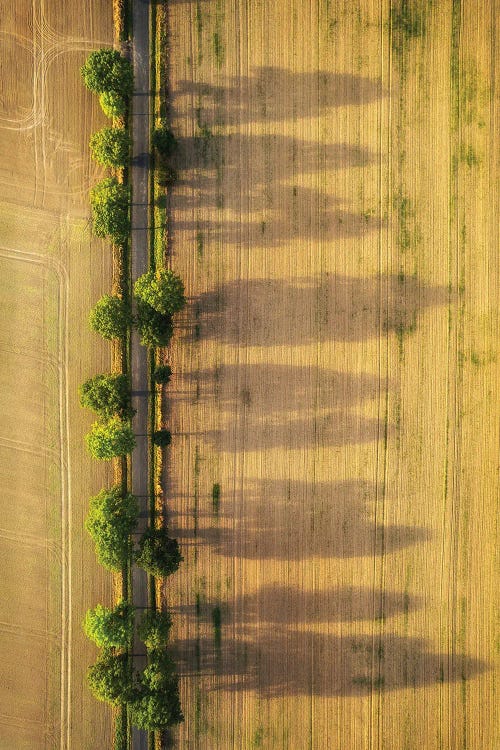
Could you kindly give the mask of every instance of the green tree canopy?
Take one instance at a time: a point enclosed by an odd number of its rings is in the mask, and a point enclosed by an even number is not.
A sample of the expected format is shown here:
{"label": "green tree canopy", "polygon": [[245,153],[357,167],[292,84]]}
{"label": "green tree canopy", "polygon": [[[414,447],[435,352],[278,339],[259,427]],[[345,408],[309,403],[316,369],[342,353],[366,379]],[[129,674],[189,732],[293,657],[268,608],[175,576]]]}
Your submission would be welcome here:
{"label": "green tree canopy", "polygon": [[121,243],[126,240],[130,230],[129,208],[130,194],[129,187],[118,182],[115,177],[103,179],[90,190],[90,199],[94,232],[99,237],[110,236],[116,243]]}
{"label": "green tree canopy", "polygon": [[180,552],[177,540],[169,537],[166,529],[162,528],[156,529],[147,529],[139,541],[139,550],[135,556],[137,564],[142,567],[151,574],[158,577],[166,577],[174,573],[178,568],[183,558]]}
{"label": "green tree canopy", "polygon": [[125,166],[129,160],[129,154],[131,143],[131,139],[127,130],[122,128],[106,127],[92,134],[89,144],[92,156],[96,162],[102,165],[117,168]]}
{"label": "green tree canopy", "polygon": [[136,323],[140,336],[142,345],[152,348],[166,346],[169,344],[173,334],[172,316],[158,311],[149,304],[140,299],[137,299],[137,310]]}
{"label": "green tree canopy", "polygon": [[86,635],[100,647],[107,648],[119,648],[126,649],[131,642],[133,636],[134,620],[134,607],[126,601],[120,601],[115,607],[110,609],[99,604],[93,609],[89,609],[86,614],[83,626]]}
{"label": "green tree canopy", "polygon": [[153,441],[156,446],[161,447],[166,447],[170,445],[172,439],[171,432],[166,429],[162,429],[154,432],[153,435]]}
{"label": "green tree canopy", "polygon": [[139,694],[131,704],[131,719],[134,726],[151,731],[165,728],[182,722],[184,717],[182,713],[179,695],[178,677],[175,671],[175,665],[166,652],[162,651],[150,655],[149,663],[143,672],[138,690]]}
{"label": "green tree canopy", "polygon": [[169,382],[172,374],[172,368],[168,365],[161,365],[156,368],[153,374],[153,377],[156,383],[165,384]]}
{"label": "green tree canopy", "polygon": [[184,285],[182,279],[170,269],[160,269],[156,271],[148,271],[136,280],[134,287],[134,292],[136,297],[146,303],[159,312],[168,315],[172,315],[182,309],[186,302],[184,294]]}
{"label": "green tree canopy", "polygon": [[104,113],[109,119],[121,117],[126,114],[126,101],[124,96],[120,93],[113,91],[104,91],[99,96],[99,102]]}
{"label": "green tree canopy", "polygon": [[116,705],[127,702],[131,697],[133,690],[132,679],[128,663],[128,658],[126,654],[116,654],[109,650],[105,650],[94,665],[89,668],[87,674],[87,678],[90,689],[93,695],[99,700],[105,701]]}
{"label": "green tree canopy", "polygon": [[89,323],[91,328],[106,339],[122,338],[125,334],[129,325],[131,325],[132,319],[130,308],[126,302],[118,296],[105,294],[98,301],[89,314]]}
{"label": "green tree canopy", "polygon": [[153,144],[161,155],[166,158],[173,154],[177,146],[177,141],[171,129],[166,126],[154,129],[152,138]]}
{"label": "green tree canopy", "polygon": [[132,545],[131,534],[136,526],[139,512],[137,499],[132,494],[123,494],[119,486],[115,486],[109,489],[103,489],[95,496],[90,499],[89,512],[85,522],[86,529],[94,541],[96,553],[99,561],[104,567],[115,572],[119,572],[128,564],[132,551]]}
{"label": "green tree canopy", "polygon": [[98,459],[109,460],[115,457],[123,456],[131,452],[136,445],[136,441],[130,424],[115,416],[104,422],[95,422],[92,426],[91,431],[87,434],[85,438],[88,450],[92,457]]}
{"label": "green tree canopy", "polygon": [[133,82],[133,73],[131,63],[116,50],[105,48],[92,51],[87,58],[80,70],[85,86],[91,91],[98,94],[111,91],[120,93],[125,96],[129,96],[132,92]]}
{"label": "green tree canopy", "polygon": [[124,374],[99,374],[84,382],[79,388],[80,402],[83,407],[90,408],[103,418],[107,419],[116,414],[123,419],[130,419],[134,412],[131,406],[130,387],[130,378]]}
{"label": "green tree canopy", "polygon": [[172,624],[172,618],[168,612],[150,610],[145,612],[138,627],[138,634],[140,638],[145,644],[149,651],[153,651],[165,647],[168,640],[169,634]]}

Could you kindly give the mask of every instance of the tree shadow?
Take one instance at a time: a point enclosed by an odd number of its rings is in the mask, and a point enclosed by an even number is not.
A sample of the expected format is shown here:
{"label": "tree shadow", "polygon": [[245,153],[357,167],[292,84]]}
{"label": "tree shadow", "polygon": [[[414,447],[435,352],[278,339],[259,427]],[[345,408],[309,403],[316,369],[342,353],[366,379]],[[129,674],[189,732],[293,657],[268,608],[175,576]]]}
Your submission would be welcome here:
{"label": "tree shadow", "polygon": [[465,682],[489,668],[485,663],[462,654],[437,653],[430,650],[428,642],[424,639],[403,637],[390,633],[377,637],[370,636],[341,637],[320,633],[291,630],[275,626],[249,633],[243,638],[226,639],[223,632],[220,646],[215,653],[212,639],[178,641],[175,647],[175,656],[180,672],[186,674],[217,675],[217,680],[211,680],[211,689],[231,692],[253,690],[268,698],[298,695],[334,696],[360,696],[379,691],[384,692],[448,682]]}
{"label": "tree shadow", "polygon": [[[340,410],[302,417],[279,418],[274,414],[247,413],[244,428],[238,431],[237,440],[231,439],[231,449],[237,452],[260,451],[281,447],[291,450],[299,450],[308,445],[338,446],[362,444],[379,440],[381,436],[381,424],[379,419],[366,417],[352,411]],[[227,429],[198,431],[197,435],[218,450],[222,450],[228,435]],[[391,438],[394,433],[394,425],[388,424],[383,428],[386,435]]]}
{"label": "tree shadow", "polygon": [[200,110],[213,110],[215,119],[217,109],[224,108],[225,124],[231,125],[262,121],[275,121],[297,119],[303,116],[316,117],[328,109],[341,106],[369,104],[387,95],[381,80],[345,73],[334,73],[322,70],[311,72],[294,72],[280,67],[265,66],[254,68],[249,76],[230,77],[223,85],[214,85],[185,80],[180,80],[173,94],[173,99],[186,96],[194,100]]}
{"label": "tree shadow", "polygon": [[415,330],[419,313],[428,307],[447,304],[449,300],[449,289],[444,286],[427,286],[414,276],[391,275],[363,278],[325,274],[315,279],[301,277],[293,283],[272,279],[244,279],[227,282],[215,290],[201,295],[196,302],[199,322],[198,335],[204,338],[213,338],[225,343],[253,346],[298,345],[331,340],[358,341],[377,337],[390,330],[400,336]]}
{"label": "tree shadow", "polygon": [[[347,143],[319,143],[297,139],[279,134],[247,134],[237,133],[225,134],[213,133],[206,128],[200,130],[197,136],[177,139],[178,150],[175,157],[175,165],[178,170],[197,169],[203,173],[194,176],[182,175],[179,184],[183,184],[203,191],[212,186],[212,173],[222,166],[227,177],[251,167],[251,182],[254,189],[269,180],[270,165],[276,165],[281,179],[287,179],[294,174],[303,174],[314,173],[319,170],[328,171],[357,167],[362,168],[378,162],[379,155],[364,147]],[[256,154],[262,155],[262,160],[256,160]]]}
{"label": "tree shadow", "polygon": [[[205,232],[212,236],[218,235],[225,246],[255,246],[277,247],[295,238],[301,238],[308,241],[328,238],[330,240],[362,236],[379,229],[385,224],[381,219],[370,214],[362,215],[339,207],[340,201],[334,197],[302,187],[293,188],[284,184],[274,189],[274,205],[268,209],[264,208],[265,196],[261,196],[251,205],[240,204],[237,209],[248,214],[246,218],[232,220],[225,218],[222,222],[179,219],[175,220],[175,231],[192,232]],[[222,209],[226,203],[225,192],[223,203],[213,192],[199,195],[200,205],[217,205]],[[238,195],[233,195],[228,202],[242,200]],[[178,201],[182,205],[182,199]]]}
{"label": "tree shadow", "polygon": [[172,391],[174,398],[192,399],[194,390],[197,394],[196,399],[215,399],[223,411],[233,411],[243,404],[248,411],[267,414],[286,411],[296,411],[298,407],[305,410],[309,406],[319,409],[344,409],[364,400],[377,399],[381,391],[391,387],[391,381],[381,383],[379,377],[365,373],[354,374],[315,367],[267,364],[250,364],[243,362],[236,365],[225,364],[211,369],[197,370],[179,374],[176,383],[176,390]]}
{"label": "tree shadow", "polygon": [[213,517],[198,515],[196,529],[188,525],[193,522],[191,514],[182,519],[173,511],[170,520],[171,533],[185,544],[210,545],[216,553],[229,558],[301,560],[317,557],[330,558],[370,557],[394,552],[410,545],[429,540],[432,534],[424,527],[400,525],[382,524],[375,514],[376,504],[379,488],[374,484],[357,480],[341,482],[314,482],[283,480],[255,481],[252,488],[240,497],[224,499],[217,525],[213,526]]}
{"label": "tree shadow", "polygon": [[[251,624],[274,623],[285,625],[298,625],[304,623],[339,622],[351,622],[378,619],[385,619],[401,613],[408,613],[422,606],[421,600],[416,597],[411,597],[401,592],[378,592],[368,588],[354,587],[344,587],[332,588],[320,591],[306,591],[296,587],[270,584],[262,587],[254,593],[240,596],[231,601],[229,619],[234,611],[237,623]],[[179,615],[211,621],[212,606],[208,605],[198,607],[191,605],[180,606],[175,610]]]}

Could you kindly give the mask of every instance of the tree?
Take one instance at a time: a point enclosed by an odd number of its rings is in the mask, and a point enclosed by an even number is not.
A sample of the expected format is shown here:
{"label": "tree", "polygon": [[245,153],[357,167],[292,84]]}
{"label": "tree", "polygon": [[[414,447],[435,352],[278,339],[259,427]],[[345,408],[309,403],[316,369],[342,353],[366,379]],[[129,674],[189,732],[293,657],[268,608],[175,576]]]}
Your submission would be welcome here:
{"label": "tree", "polygon": [[87,434],[85,438],[88,450],[92,457],[105,460],[109,460],[114,457],[123,456],[131,452],[136,444],[135,437],[129,423],[121,420],[120,418],[115,416],[104,422],[95,422],[92,426],[91,431]]}
{"label": "tree", "polygon": [[177,540],[169,537],[166,529],[162,528],[157,529],[153,528],[147,530],[142,536],[139,542],[139,550],[135,556],[137,564],[156,577],[166,577],[174,573],[178,568],[183,559],[180,553]]}
{"label": "tree", "polygon": [[111,609],[99,604],[93,609],[89,609],[86,614],[83,627],[86,635],[100,647],[107,648],[127,648],[131,642],[133,636],[134,618],[134,607],[126,601],[120,601],[115,607]]}
{"label": "tree", "polygon": [[153,374],[153,377],[156,383],[163,384],[167,384],[170,380],[172,373],[172,368],[168,365],[157,366]]}
{"label": "tree", "polygon": [[113,91],[104,91],[99,96],[99,102],[104,113],[110,119],[124,116],[126,111],[126,101],[124,97],[121,93]]}
{"label": "tree", "polygon": [[110,236],[116,243],[121,243],[126,240],[130,230],[129,208],[130,190],[128,186],[118,183],[116,178],[106,178],[94,186],[90,191],[90,199],[94,232],[99,237]]}
{"label": "tree", "polygon": [[119,92],[125,96],[129,96],[132,92],[133,82],[133,73],[131,63],[116,50],[107,48],[91,51],[80,70],[85,86],[91,91],[98,94],[105,92]]}
{"label": "tree", "polygon": [[95,161],[102,165],[116,168],[125,166],[128,163],[131,144],[131,139],[127,130],[121,128],[109,127],[105,127],[92,135],[89,143],[92,155]]}
{"label": "tree", "polygon": [[125,335],[128,327],[131,324],[132,318],[129,306],[124,300],[117,296],[105,294],[101,297],[89,314],[89,323],[91,328],[106,339],[120,338]]}
{"label": "tree", "polygon": [[137,696],[131,703],[131,719],[134,726],[151,731],[165,728],[184,721],[180,703],[178,677],[175,671],[175,664],[164,650],[150,654],[149,663],[142,674]]}
{"label": "tree", "polygon": [[94,696],[99,700],[105,701],[116,705],[130,700],[133,692],[133,685],[128,662],[128,658],[126,654],[116,654],[109,650],[105,650],[102,655],[98,658],[97,662],[88,669],[87,678],[90,689]]}
{"label": "tree", "polygon": [[179,276],[169,269],[158,269],[160,270],[147,272],[137,279],[134,286],[134,292],[136,297],[146,303],[159,312],[168,315],[172,315],[182,309],[186,302],[184,294],[184,284]]}
{"label": "tree", "polygon": [[177,146],[177,141],[171,129],[165,126],[154,130],[152,140],[153,144],[161,155],[166,158],[172,155]]}
{"label": "tree", "polygon": [[164,647],[168,640],[169,634],[172,624],[172,619],[168,612],[150,610],[145,612],[139,625],[137,631],[140,638],[145,644],[149,651],[153,651]]}
{"label": "tree", "polygon": [[172,439],[171,432],[166,429],[162,429],[154,432],[153,435],[153,441],[156,446],[161,447],[166,447],[170,445]]}
{"label": "tree", "polygon": [[95,549],[99,561],[106,569],[119,572],[128,565],[132,552],[132,545],[131,534],[136,526],[139,512],[138,503],[136,497],[130,494],[122,492],[120,486],[115,486],[109,489],[103,489],[95,496],[90,499],[89,512],[85,522],[86,529],[95,543]]}
{"label": "tree", "polygon": [[130,380],[128,376],[123,374],[99,374],[85,381],[79,388],[80,402],[82,406],[93,410],[100,416],[108,420],[112,415],[117,415],[124,419],[132,418],[134,411],[131,406],[130,387]]}
{"label": "tree", "polygon": [[136,323],[141,339],[142,345],[153,348],[155,347],[168,346],[173,334],[172,316],[155,310],[150,304],[137,298],[137,310]]}

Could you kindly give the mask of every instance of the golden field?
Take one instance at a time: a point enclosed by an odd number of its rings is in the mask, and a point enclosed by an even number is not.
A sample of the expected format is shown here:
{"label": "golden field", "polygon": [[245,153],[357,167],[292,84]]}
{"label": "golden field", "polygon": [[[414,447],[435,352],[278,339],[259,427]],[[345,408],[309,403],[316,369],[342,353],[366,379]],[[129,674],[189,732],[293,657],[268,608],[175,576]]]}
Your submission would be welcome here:
{"label": "golden field", "polygon": [[85,669],[95,658],[96,650],[84,637],[80,625],[86,608],[111,598],[111,577],[97,565],[90,540],[82,529],[89,495],[111,480],[107,470],[92,463],[84,450],[83,435],[92,419],[78,406],[77,385],[93,373],[110,369],[109,346],[88,330],[86,320],[89,308],[111,284],[110,248],[90,238],[87,190],[100,174],[90,164],[87,144],[91,132],[104,124],[104,118],[79,79],[79,68],[89,50],[112,41],[111,6],[103,0],[91,4],[31,2],[3,3],[0,25],[2,80],[0,111],[0,267],[2,282],[0,329],[0,403],[3,415],[0,436],[0,474],[2,481],[0,555],[3,582],[0,609],[0,645],[3,656],[0,672],[0,749],[5,750],[69,748],[90,749],[111,744],[110,711],[93,699],[85,686]]}
{"label": "golden field", "polygon": [[202,749],[491,750],[500,745],[497,696],[499,361],[498,164],[498,4],[491,0],[377,2],[373,1],[169,2],[171,100],[174,130],[179,137],[178,178],[170,204],[173,266],[184,275],[191,301],[171,359],[175,370],[167,404],[175,436],[167,476],[171,532],[181,540],[185,563],[164,592],[175,613],[175,640],[186,720],[177,733],[178,747]]}

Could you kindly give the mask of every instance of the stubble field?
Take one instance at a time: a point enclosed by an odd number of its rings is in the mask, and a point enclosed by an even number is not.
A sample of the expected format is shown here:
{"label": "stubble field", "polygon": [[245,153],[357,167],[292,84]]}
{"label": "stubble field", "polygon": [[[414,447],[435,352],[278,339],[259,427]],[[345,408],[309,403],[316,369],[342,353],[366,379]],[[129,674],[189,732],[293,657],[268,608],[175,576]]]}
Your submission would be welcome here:
{"label": "stubble field", "polygon": [[107,0],[91,4],[32,2],[3,3],[0,25],[2,88],[0,107],[0,267],[2,282],[0,326],[0,408],[3,416],[0,437],[1,516],[0,531],[0,562],[2,573],[0,612],[0,749],[95,748],[97,736],[102,747],[111,745],[109,710],[92,698],[85,685],[85,669],[97,653],[84,637],[80,625],[86,608],[111,598],[111,577],[97,566],[91,545],[82,528],[89,496],[110,480],[107,471],[91,463],[83,450],[83,435],[92,418],[77,404],[77,387],[87,376],[109,368],[109,347],[88,330],[85,319],[92,304],[111,285],[110,249],[89,237],[87,188],[98,177],[89,161],[87,144],[90,133],[105,122],[79,80],[79,68],[88,50],[112,41],[111,8]]}
{"label": "stubble field", "polygon": [[172,358],[175,374],[167,402],[175,437],[168,468],[171,530],[181,540],[185,562],[165,593],[177,616],[175,639],[186,721],[176,737],[181,748],[352,749],[483,750],[499,746],[497,685],[499,363],[498,164],[498,5],[493,0],[432,2],[239,2],[169,2],[171,98],[175,130],[180,139],[179,178],[171,201],[172,263],[186,277],[191,303]]}

